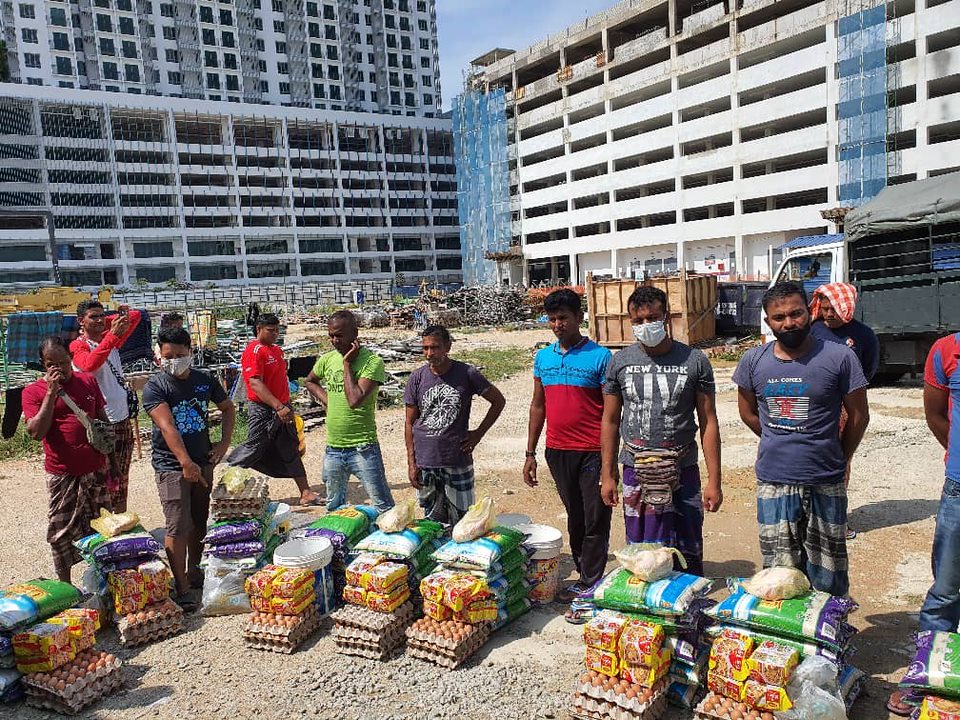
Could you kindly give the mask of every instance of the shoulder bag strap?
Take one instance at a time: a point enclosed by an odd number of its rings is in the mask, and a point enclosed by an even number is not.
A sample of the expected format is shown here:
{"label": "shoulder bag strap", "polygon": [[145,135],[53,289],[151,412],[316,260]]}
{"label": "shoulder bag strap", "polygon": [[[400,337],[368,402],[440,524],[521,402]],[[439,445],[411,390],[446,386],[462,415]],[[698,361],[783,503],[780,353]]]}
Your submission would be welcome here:
{"label": "shoulder bag strap", "polygon": [[75,415],[84,427],[89,430],[91,426],[91,422],[87,413],[81,409],[65,391],[61,389],[58,393],[58,397],[63,400],[68,407]]}
{"label": "shoulder bag strap", "polygon": [[[124,374],[115,367],[111,361],[108,354],[107,358],[105,359],[105,363],[108,367],[115,378],[123,389],[127,389],[127,382]],[[88,338],[84,338],[85,342],[87,343],[91,350],[95,349],[95,344]]]}

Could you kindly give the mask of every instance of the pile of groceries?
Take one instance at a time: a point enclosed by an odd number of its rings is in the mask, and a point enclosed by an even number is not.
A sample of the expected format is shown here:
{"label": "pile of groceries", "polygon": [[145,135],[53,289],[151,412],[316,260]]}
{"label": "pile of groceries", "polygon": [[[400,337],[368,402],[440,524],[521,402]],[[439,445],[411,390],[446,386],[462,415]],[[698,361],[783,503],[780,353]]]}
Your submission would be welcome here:
{"label": "pile of groceries", "polygon": [[915,656],[900,683],[900,689],[907,691],[904,701],[916,706],[911,716],[912,720],[960,720],[960,634],[942,631],[924,631],[917,634],[917,644]]}
{"label": "pile of groceries", "polygon": [[846,620],[858,606],[852,600],[813,590],[801,571],[792,568],[770,568],[747,580],[729,580],[730,596],[704,612],[715,624],[706,631],[713,640],[708,661],[707,694],[696,708],[695,717],[797,720],[816,717],[825,720],[843,720],[864,684],[864,674],[847,663],[852,652],[849,642],[856,631]]}
{"label": "pile of groceries", "polygon": [[249,613],[251,609],[245,587],[247,578],[270,561],[276,548],[285,540],[289,524],[290,508],[282,504],[270,501],[267,479],[242,468],[229,468],[211,492],[211,521],[206,530],[201,565],[204,569],[204,576],[201,611],[209,616]]}
{"label": "pile of groceries", "polygon": [[314,571],[306,568],[296,569],[268,565],[247,578],[245,586],[252,611],[243,628],[243,637],[247,647],[290,654],[303,644],[318,628],[320,621],[316,600]]}
{"label": "pile of groceries", "polygon": [[141,645],[177,634],[184,629],[182,608],[170,599],[172,576],[162,557],[163,549],[156,539],[143,528],[137,513],[129,512],[114,514],[102,510],[100,517],[91,521],[91,525],[97,532],[78,540],[75,545],[94,575],[101,596],[110,599],[101,606],[113,612],[120,644],[133,646]]}
{"label": "pile of groceries", "polygon": [[701,609],[711,603],[704,598],[712,586],[709,580],[673,570],[673,555],[656,546],[630,546],[616,556],[621,564],[579,600],[592,605],[599,611],[584,628],[586,672],[578,679],[570,712],[572,717],[591,720],[636,720],[660,718],[670,696],[681,700],[696,692],[703,681],[704,658],[701,637]]}
{"label": "pile of groceries", "polygon": [[81,600],[81,593],[69,583],[39,579],[6,588],[0,592],[0,678],[0,702],[12,702],[25,697],[28,705],[65,714],[75,714],[118,690],[122,684],[121,662],[113,655],[96,649],[96,631],[100,629],[100,615],[96,609],[77,607]]}
{"label": "pile of groceries", "polygon": [[458,667],[484,644],[491,633],[530,610],[528,574],[529,551],[522,545],[526,534],[515,529],[496,526],[492,503],[489,498],[481,498],[453,528],[452,537],[432,554],[437,568],[419,583],[424,616],[407,630],[407,652],[412,656],[451,668]]}

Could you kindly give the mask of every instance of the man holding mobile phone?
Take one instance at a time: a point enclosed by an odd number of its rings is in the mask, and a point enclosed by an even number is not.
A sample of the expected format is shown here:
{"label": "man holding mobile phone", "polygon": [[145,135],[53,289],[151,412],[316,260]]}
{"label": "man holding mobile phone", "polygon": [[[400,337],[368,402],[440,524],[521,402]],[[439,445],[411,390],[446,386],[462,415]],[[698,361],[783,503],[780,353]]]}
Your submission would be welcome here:
{"label": "man holding mobile phone", "polygon": [[323,477],[327,492],[327,508],[332,511],[346,504],[348,479],[352,474],[360,480],[374,505],[382,512],[395,505],[387,480],[377,434],[375,417],[378,389],[386,380],[383,359],[359,344],[356,318],[351,312],[343,310],[333,313],[328,322],[328,334],[334,349],[318,359],[307,379],[306,386],[313,397],[326,406],[327,445],[323,466]]}

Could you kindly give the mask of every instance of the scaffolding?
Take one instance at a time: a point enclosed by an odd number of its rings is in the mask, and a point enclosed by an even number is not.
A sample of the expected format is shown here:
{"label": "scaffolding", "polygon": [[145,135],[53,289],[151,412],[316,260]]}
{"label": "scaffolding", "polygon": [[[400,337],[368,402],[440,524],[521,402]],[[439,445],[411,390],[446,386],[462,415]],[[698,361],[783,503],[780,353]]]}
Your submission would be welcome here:
{"label": "scaffolding", "polygon": [[887,180],[887,106],[886,3],[881,3],[873,7],[863,8],[869,2],[861,2],[859,11],[841,18],[838,23],[839,105],[839,199],[842,206],[855,207],[871,199],[885,187]]}
{"label": "scaffolding", "polygon": [[497,264],[487,256],[510,250],[511,229],[506,102],[504,89],[493,90],[488,93],[469,87],[453,101],[454,150],[456,159],[457,188],[464,284],[468,286],[499,283]]}

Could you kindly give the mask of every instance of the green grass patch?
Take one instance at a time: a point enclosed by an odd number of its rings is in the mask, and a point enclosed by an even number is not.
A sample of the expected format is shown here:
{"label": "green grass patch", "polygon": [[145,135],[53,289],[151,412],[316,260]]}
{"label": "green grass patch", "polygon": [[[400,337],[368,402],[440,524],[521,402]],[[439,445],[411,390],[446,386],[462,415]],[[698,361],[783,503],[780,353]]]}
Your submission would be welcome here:
{"label": "green grass patch", "polygon": [[532,368],[533,359],[529,351],[519,348],[511,349],[477,349],[461,353],[454,353],[455,359],[474,365],[482,369],[484,376],[490,381],[495,382],[528,370]]}
{"label": "green grass patch", "polygon": [[40,442],[34,440],[28,435],[25,424],[21,422],[18,427],[14,436],[9,439],[0,439],[0,461],[13,460],[34,457],[42,453],[42,446]]}

